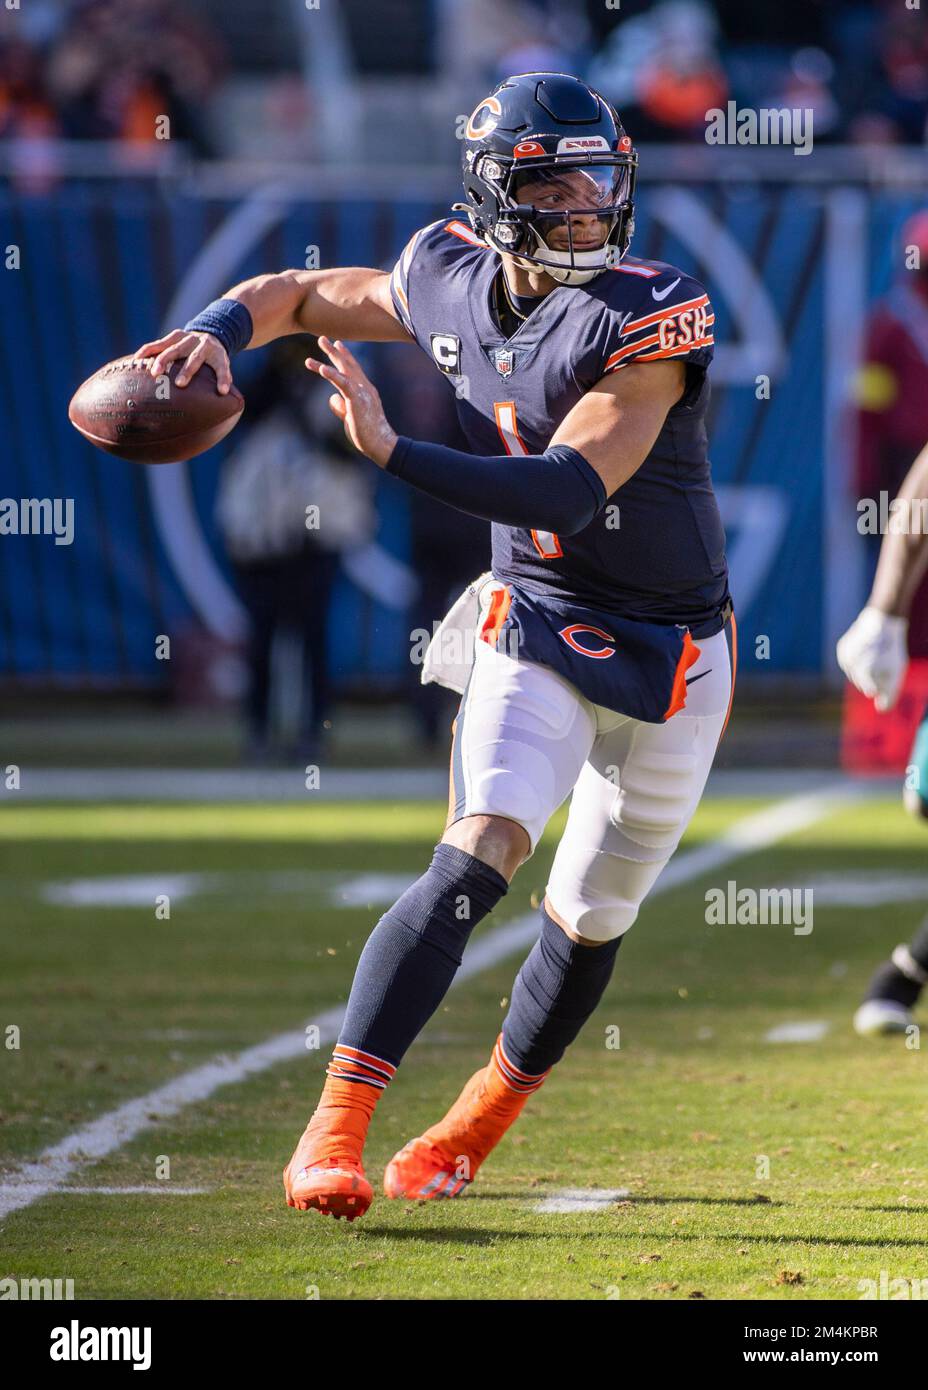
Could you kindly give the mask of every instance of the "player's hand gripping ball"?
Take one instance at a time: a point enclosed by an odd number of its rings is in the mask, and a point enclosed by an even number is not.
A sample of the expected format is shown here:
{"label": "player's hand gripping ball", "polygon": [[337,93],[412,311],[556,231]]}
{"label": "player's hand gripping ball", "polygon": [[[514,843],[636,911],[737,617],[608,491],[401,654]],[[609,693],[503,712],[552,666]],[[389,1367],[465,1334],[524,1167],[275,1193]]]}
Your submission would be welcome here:
{"label": "player's hand gripping ball", "polygon": [[78,388],[69,405],[69,419],[82,435],[99,448],[118,457],[146,464],[186,461],[202,453],[224,438],[238,422],[244,408],[244,398],[232,382],[227,353],[213,335],[175,330],[163,338],[142,346],[136,354],[105,364]]}

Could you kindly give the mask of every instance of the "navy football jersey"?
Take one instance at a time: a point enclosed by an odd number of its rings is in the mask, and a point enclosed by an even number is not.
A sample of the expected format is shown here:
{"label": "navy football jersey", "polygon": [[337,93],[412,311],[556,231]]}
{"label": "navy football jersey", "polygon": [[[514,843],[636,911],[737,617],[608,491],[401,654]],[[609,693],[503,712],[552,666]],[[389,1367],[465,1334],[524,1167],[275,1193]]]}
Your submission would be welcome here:
{"label": "navy football jersey", "polygon": [[649,456],[585,529],[569,537],[493,524],[492,565],[494,575],[540,597],[570,600],[635,620],[688,625],[697,636],[721,629],[729,596],[724,533],[711,484],[705,425],[714,315],[702,285],[672,265],[629,257],[581,287],[558,286],[542,299],[513,335],[506,339],[493,314],[493,284],[501,260],[462,220],[444,219],[413,235],[392,273],[393,301],[400,319],[456,391],[460,423],[473,453],[485,456],[543,452],[566,414],[603,376],[633,363],[676,358],[687,364],[686,392],[671,410]]}

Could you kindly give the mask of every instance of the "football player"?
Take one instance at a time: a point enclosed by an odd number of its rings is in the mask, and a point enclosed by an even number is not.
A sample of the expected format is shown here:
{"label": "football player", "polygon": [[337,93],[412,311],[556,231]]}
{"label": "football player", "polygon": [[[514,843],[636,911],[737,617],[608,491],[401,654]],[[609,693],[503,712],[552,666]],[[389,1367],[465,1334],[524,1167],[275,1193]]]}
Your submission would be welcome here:
{"label": "football player", "polygon": [[[896,701],[908,666],[907,633],[911,604],[928,567],[928,533],[922,523],[928,504],[928,444],[911,467],[892,506],[889,525],[884,535],[871,594],[864,608],[837,644],[837,660],[846,677],[882,711],[890,710]],[[853,1025],[861,1036],[903,1032],[913,1023],[911,1011],[928,979],[928,926],[925,922],[910,945],[900,944],[874,974]],[[928,819],[928,710],[926,706],[914,740],[903,796],[905,807],[920,820]]]}
{"label": "football player", "polygon": [[[599,94],[569,75],[532,72],[506,79],[472,113],[463,138],[464,204],[411,238],[391,275],[364,269],[284,272],[241,283],[186,326],[141,349],[157,375],[174,358],[187,358],[179,382],[209,361],[228,390],[228,352],[297,331],[317,334],[329,362],[306,364],[334,388],[331,404],[355,446],[386,471],[453,507],[492,522],[493,571],[471,587],[477,638],[454,731],[449,817],[429,867],[378,923],[363,949],[321,1099],[283,1175],[288,1204],[355,1218],[373,1199],[361,1156],[371,1114],[409,1047],[443,999],[473,929],[503,897],[555,810],[574,793],[542,906],[539,938],[519,971],[496,1045],[446,1115],[394,1156],[384,1178],[389,1197],[445,1198],[461,1193],[595,1010],[612,973],[616,952],[699,802],[730,709],[734,637],[723,531],[711,484],[705,425],[714,318],[705,290],[681,268],[630,257],[637,156],[617,114]],[[415,341],[447,378],[471,452],[395,436],[375,388],[344,344],[344,339]]]}

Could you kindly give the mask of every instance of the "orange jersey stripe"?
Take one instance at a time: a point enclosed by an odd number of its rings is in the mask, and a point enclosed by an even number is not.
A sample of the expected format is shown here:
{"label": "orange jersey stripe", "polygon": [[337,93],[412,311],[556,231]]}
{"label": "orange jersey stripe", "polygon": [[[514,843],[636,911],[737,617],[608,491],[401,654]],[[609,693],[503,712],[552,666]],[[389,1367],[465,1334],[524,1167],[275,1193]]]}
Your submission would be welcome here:
{"label": "orange jersey stripe", "polygon": [[338,1058],[347,1061],[357,1061],[382,1070],[392,1075],[396,1072],[396,1067],[383,1059],[343,1044],[336,1044],[333,1055]]}
{"label": "orange jersey stripe", "polygon": [[624,333],[630,333],[649,326],[665,318],[674,316],[686,310],[702,306],[708,303],[708,294],[703,294],[702,296],[677,304],[672,305],[636,320],[629,322],[624,329]]}
{"label": "orange jersey stripe", "polygon": [[[608,358],[606,364],[606,370],[625,358],[644,347],[648,347],[660,343],[660,332],[643,337],[634,343],[626,345],[619,349]],[[703,339],[694,344],[690,344],[685,346],[697,346],[712,341],[711,335],[706,335]],[[706,320],[706,327],[714,324],[714,314],[709,314]]]}
{"label": "orange jersey stripe", "polygon": [[445,226],[445,230],[458,237],[464,241],[481,249],[490,249],[471,229],[460,222],[450,222]]}
{"label": "orange jersey stripe", "polygon": [[399,280],[398,275],[394,271],[393,283],[393,287],[396,294],[404,308],[408,313],[408,299]]}
{"label": "orange jersey stripe", "polygon": [[[650,362],[678,356],[683,356],[693,350],[703,347],[714,345],[714,338],[709,336],[688,344],[647,354],[635,359],[634,362]],[[630,363],[622,361],[604,370],[604,375],[621,369]]]}
{"label": "orange jersey stripe", "polygon": [[660,275],[662,271],[644,267],[638,267],[618,265],[611,268],[614,272],[640,276],[646,278],[654,278]]}
{"label": "orange jersey stripe", "polygon": [[614,353],[607,359],[606,366],[607,369],[619,361],[644,347],[659,343],[659,334],[655,333],[636,342],[625,346]]}
{"label": "orange jersey stripe", "polygon": [[657,352],[646,354],[636,360],[643,362],[654,361],[674,356],[684,355],[689,352],[704,347],[714,345],[714,338],[710,335],[706,337],[687,344],[661,350]]}
{"label": "orange jersey stripe", "polygon": [[508,615],[511,603],[511,592],[507,586],[494,592],[491,599],[486,618],[480,632],[480,639],[492,646],[496,646],[502,626]]}
{"label": "orange jersey stripe", "polygon": [[684,634],[682,651],[675,672],[670,702],[663,717],[665,721],[669,719],[686,705],[686,673],[699,658],[702,650],[696,646],[689,631]]}

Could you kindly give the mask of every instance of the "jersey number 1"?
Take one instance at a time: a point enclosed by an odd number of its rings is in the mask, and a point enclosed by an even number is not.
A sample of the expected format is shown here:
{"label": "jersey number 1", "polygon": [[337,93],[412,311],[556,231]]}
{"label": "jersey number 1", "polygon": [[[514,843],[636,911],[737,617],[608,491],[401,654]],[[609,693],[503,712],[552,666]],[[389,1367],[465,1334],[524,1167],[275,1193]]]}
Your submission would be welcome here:
{"label": "jersey number 1", "polygon": [[[515,403],[511,401],[493,403],[497,427],[507,454],[512,455],[525,455],[529,452],[520,437],[517,424]],[[533,543],[542,559],[552,559],[564,555],[557,533],[533,530],[530,533]]]}

